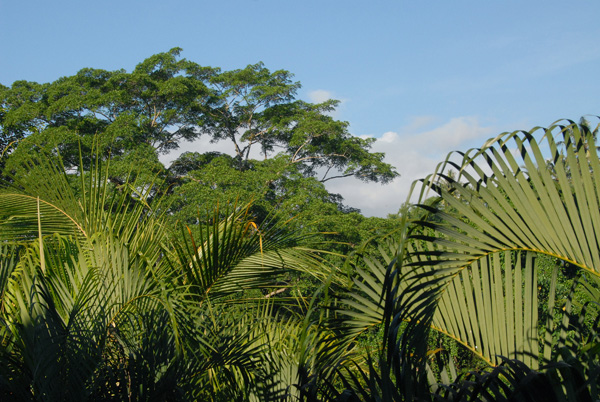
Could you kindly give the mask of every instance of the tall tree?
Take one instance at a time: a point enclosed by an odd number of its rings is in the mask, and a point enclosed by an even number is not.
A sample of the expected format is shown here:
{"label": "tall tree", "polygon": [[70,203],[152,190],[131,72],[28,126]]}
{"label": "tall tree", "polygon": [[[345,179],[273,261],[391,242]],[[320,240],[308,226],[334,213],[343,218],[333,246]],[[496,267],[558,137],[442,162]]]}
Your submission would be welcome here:
{"label": "tall tree", "polygon": [[[395,170],[383,161],[383,154],[369,152],[372,141],[355,137],[348,132],[348,123],[334,120],[329,114],[339,102],[332,100],[319,104],[312,104],[295,99],[300,83],[292,81],[293,74],[284,70],[270,71],[261,62],[242,69],[222,72],[219,68],[204,67],[179,57],[181,49],[175,48],[167,52],[154,55],[143,61],[130,74],[123,70],[111,71],[89,68],[82,69],[75,75],[46,84],[18,81],[9,88],[0,86],[1,122],[3,137],[18,140],[27,138],[39,145],[66,147],[76,140],[88,141],[94,135],[99,135],[115,155],[144,144],[151,146],[159,155],[180,147],[181,143],[208,134],[213,142],[231,141],[231,152],[238,161],[238,168],[243,169],[252,158],[267,158],[283,152],[288,156],[289,164],[298,164],[306,175],[315,175],[320,167],[323,181],[333,178],[330,173],[342,171],[338,176],[355,176],[363,180],[387,182],[397,176]],[[71,149],[68,153],[79,154]]]}
{"label": "tall tree", "polygon": [[[9,87],[0,87],[0,129],[5,138],[13,144],[9,158],[4,158],[10,171],[15,171],[25,161],[41,149],[60,153],[67,169],[75,167],[80,163],[79,148],[83,147],[84,165],[89,165],[88,150],[97,145],[112,158],[112,178],[118,184],[129,173],[132,164],[138,167],[138,171],[151,177],[162,171],[176,198],[174,205],[184,210],[202,205],[210,209],[217,202],[241,197],[245,202],[254,197],[256,208],[263,206],[265,212],[283,208],[295,213],[313,209],[322,217],[349,212],[341,202],[341,197],[327,192],[323,183],[329,180],[352,176],[365,181],[387,183],[398,175],[395,169],[384,161],[384,154],[369,152],[374,139],[361,139],[350,134],[347,122],[335,120],[331,115],[338,103],[334,99],[316,105],[295,98],[301,84],[293,80],[293,74],[285,70],[270,71],[261,63],[229,71],[203,66],[179,57],[182,49],[174,48],[167,52],[154,55],[137,65],[132,72],[85,68],[74,75],[44,84],[20,81]],[[158,157],[202,136],[215,142],[230,143],[228,155],[216,155],[212,152],[185,153],[166,171]],[[190,212],[179,217],[189,222],[198,216]]]}
{"label": "tall tree", "polygon": [[[320,279],[336,278],[344,282],[298,234],[288,230],[282,222],[272,221],[267,225],[256,224],[247,208],[231,208],[222,221],[216,211],[210,224],[190,228],[181,224],[172,232],[164,221],[165,211],[156,200],[151,208],[148,204],[152,188],[133,180],[117,188],[109,181],[109,171],[100,159],[88,170],[66,175],[61,160],[44,154],[29,163],[29,171],[20,173],[9,186],[0,186],[0,363],[0,400],[249,400],[282,400],[291,388],[297,351],[294,340],[304,316],[280,318],[272,305],[294,309],[307,303],[290,292],[278,297],[287,286],[281,278],[300,270]],[[73,180],[81,182],[74,192]],[[278,377],[288,381],[280,385]]]}
{"label": "tall tree", "polygon": [[293,75],[283,69],[272,73],[260,63],[239,70],[223,72],[212,77],[211,82],[218,92],[218,101],[204,117],[205,128],[215,142],[223,140],[231,141],[240,168],[244,168],[248,161],[261,155],[263,159],[280,154],[287,154],[288,164],[296,164],[306,176],[320,175],[321,182],[337,177],[354,176],[365,181],[388,182],[398,175],[391,166],[383,162],[383,154],[368,151],[374,139],[362,139],[351,135],[348,131],[348,123],[335,120],[328,113],[333,112],[339,101],[330,100],[317,105],[294,99],[301,83],[292,81]]}

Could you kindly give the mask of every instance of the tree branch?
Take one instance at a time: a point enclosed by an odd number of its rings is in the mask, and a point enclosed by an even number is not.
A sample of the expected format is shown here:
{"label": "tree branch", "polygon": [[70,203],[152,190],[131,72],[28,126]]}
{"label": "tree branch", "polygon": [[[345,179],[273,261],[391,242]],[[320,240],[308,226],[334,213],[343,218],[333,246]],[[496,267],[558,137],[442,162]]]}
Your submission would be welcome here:
{"label": "tree branch", "polygon": [[291,163],[295,163],[296,162],[295,159],[298,154],[302,148],[306,145],[311,141],[312,137],[308,139],[296,150],[296,151],[292,157],[291,159]]}
{"label": "tree branch", "polygon": [[354,175],[354,173],[348,173],[348,174],[333,176],[332,176],[328,178],[324,178],[319,181],[322,183],[323,183],[329,180],[338,178],[342,178],[349,177]]}
{"label": "tree branch", "polygon": [[340,157],[347,158],[347,156],[343,154],[326,154],[328,155],[316,156],[309,156],[295,160],[292,161],[292,163],[296,163],[301,162],[305,160],[316,159],[323,159],[332,156],[336,156]]}

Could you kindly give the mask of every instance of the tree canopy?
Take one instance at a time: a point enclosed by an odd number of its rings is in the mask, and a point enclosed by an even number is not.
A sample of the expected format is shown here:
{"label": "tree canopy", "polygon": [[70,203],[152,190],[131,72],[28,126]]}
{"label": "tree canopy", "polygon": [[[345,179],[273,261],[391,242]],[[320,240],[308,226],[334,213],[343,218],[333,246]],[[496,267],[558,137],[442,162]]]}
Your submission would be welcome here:
{"label": "tree canopy", "polygon": [[[41,154],[0,188],[0,333],[0,395],[9,400],[133,400],[348,401],[538,401],[598,401],[600,368],[599,287],[600,164],[594,132],[586,125],[569,124],[503,134],[476,149],[450,156],[422,183],[437,194],[432,200],[422,192],[419,205],[406,205],[392,224],[394,230],[376,239],[378,247],[361,246],[346,254],[353,275],[324,257],[331,248],[296,230],[287,219],[256,221],[248,206],[235,207],[196,225],[167,223],[170,211],[153,195],[156,190],[139,175],[117,185],[101,155],[90,155],[90,170],[65,173],[60,157]],[[221,174],[201,176],[203,166],[230,168],[237,158],[214,153],[204,158],[187,155],[195,179],[226,187]],[[480,363],[479,370],[464,373],[445,343],[431,347],[429,342],[440,334]],[[298,274],[310,275],[319,287],[294,286]],[[262,183],[270,170],[236,169],[240,175],[256,173]],[[300,194],[316,196],[315,186]]]}
{"label": "tree canopy", "polygon": [[319,176],[322,182],[335,177],[354,176],[363,180],[387,183],[397,176],[395,168],[383,162],[383,154],[368,151],[374,139],[363,139],[350,135],[347,123],[333,119],[329,114],[339,102],[332,100],[315,105],[295,99],[301,83],[292,81],[293,74],[285,70],[269,71],[262,62],[231,71],[223,71],[219,68],[206,67],[179,57],[182,49],[174,48],[167,52],[154,55],[139,63],[130,74],[124,70],[109,71],[85,67],[73,76],[63,77],[51,83],[17,81],[10,87],[0,87],[0,122],[3,148],[16,141],[20,141],[19,148],[45,147],[51,149],[58,147],[66,160],[78,153],[73,149],[79,140],[86,147],[94,135],[99,136],[103,146],[115,156],[126,154],[141,146],[150,146],[158,156],[178,148],[184,143],[206,135],[213,142],[228,141],[231,145],[231,155],[235,156],[237,170],[247,169],[252,158],[268,159],[283,154],[306,176]]}
{"label": "tree canopy", "polygon": [[[169,187],[173,219],[193,223],[198,221],[198,213],[230,201],[253,202],[253,208],[263,216],[276,211],[291,216],[301,215],[298,225],[306,228],[308,220],[326,222],[316,226],[318,230],[340,232],[345,227],[357,227],[355,220],[363,221],[365,217],[348,214],[359,211],[344,206],[341,196],[326,191],[324,183],[330,180],[351,177],[370,182],[388,183],[399,175],[394,167],[384,162],[384,154],[369,151],[374,140],[352,136],[347,122],[337,120],[331,116],[339,102],[335,100],[314,104],[296,98],[301,85],[287,70],[270,71],[262,62],[229,71],[203,66],[180,57],[181,48],[173,48],[167,52],[156,54],[139,63],[131,72],[84,68],[76,74],[48,83],[17,81],[9,87],[0,85],[0,145],[5,152],[0,167],[9,176],[22,167],[23,163],[40,152],[59,153],[66,169],[76,169],[82,162],[84,170],[90,170],[92,147],[111,160],[111,180],[121,184],[135,166],[136,173],[150,179],[158,175]],[[218,153],[211,149],[194,149],[190,142],[201,138],[209,139],[211,143],[228,144],[227,153]],[[159,157],[180,148],[189,148],[168,166],[163,165]],[[360,241],[356,229],[341,236],[340,241],[355,243]]]}

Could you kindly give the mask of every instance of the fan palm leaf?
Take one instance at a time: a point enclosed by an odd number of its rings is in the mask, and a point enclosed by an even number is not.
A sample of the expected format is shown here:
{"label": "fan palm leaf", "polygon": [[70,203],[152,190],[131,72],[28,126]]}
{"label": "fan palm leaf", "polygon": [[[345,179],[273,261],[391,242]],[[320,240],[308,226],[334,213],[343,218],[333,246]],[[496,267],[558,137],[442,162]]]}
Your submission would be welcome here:
{"label": "fan palm leaf", "polygon": [[[167,265],[160,261],[167,233],[159,214],[153,212],[146,201],[151,196],[152,184],[130,181],[119,188],[110,183],[107,167],[98,158],[90,171],[65,172],[59,158],[38,158],[0,192],[0,214],[4,219],[0,231],[3,241],[22,245],[2,248],[2,320],[4,324],[2,357],[5,368],[2,373],[2,392],[27,398],[58,400],[65,399],[82,400],[112,392],[132,395],[133,390],[150,392],[166,379],[177,385],[183,345],[181,327],[188,316],[185,303],[175,288]],[[164,360],[152,370],[136,372],[135,380],[126,381],[149,354],[143,354],[145,341],[161,342],[165,349],[151,348],[154,360]],[[159,328],[150,317],[167,317],[168,324]]]}
{"label": "fan palm leaf", "polygon": [[[71,240],[55,235],[44,243],[45,270],[40,269],[41,260],[37,247],[28,247],[22,255],[18,266],[12,275],[6,297],[7,311],[4,319],[13,336],[9,340],[13,349],[23,357],[21,370],[29,376],[33,395],[53,400],[62,399],[87,399],[98,385],[98,373],[106,363],[105,354],[110,342],[117,342],[124,351],[125,361],[135,360],[141,336],[157,330],[154,322],[145,322],[139,318],[152,313],[168,312],[167,304],[171,303],[164,300],[161,285],[144,267],[133,265],[128,257],[126,248],[111,236],[96,237],[92,244],[81,246]],[[177,340],[171,339],[173,350],[177,351]],[[154,379],[156,373],[149,373],[145,380]],[[113,382],[119,382],[117,376]]]}

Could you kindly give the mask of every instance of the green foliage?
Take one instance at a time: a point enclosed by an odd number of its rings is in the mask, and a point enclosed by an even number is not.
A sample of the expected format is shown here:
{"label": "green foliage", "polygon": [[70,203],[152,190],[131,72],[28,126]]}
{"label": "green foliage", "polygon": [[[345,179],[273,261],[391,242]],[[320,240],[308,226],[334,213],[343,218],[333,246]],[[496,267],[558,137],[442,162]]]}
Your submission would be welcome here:
{"label": "green foliage", "polygon": [[[600,283],[600,164],[595,129],[589,121],[557,123],[546,129],[501,134],[478,149],[450,155],[421,185],[419,205],[404,205],[400,213],[388,219],[365,218],[323,187],[325,180],[349,176],[386,183],[397,175],[380,154],[368,152],[372,141],[350,136],[347,123],[331,118],[336,101],[313,104],[294,99],[300,86],[286,70],[271,72],[261,63],[226,72],[179,59],[180,48],[145,59],[131,72],[88,69],[48,84],[16,82],[9,88],[0,86],[0,122],[4,184],[0,192],[0,389],[3,399],[38,400],[335,400],[339,401],[424,400],[597,400],[600,393],[600,335],[599,329]],[[215,152],[184,154],[165,170],[157,156],[201,135],[232,144],[231,156]]]}
{"label": "green foliage", "polygon": [[[404,210],[398,223],[402,229],[391,236],[388,246],[364,253],[365,268],[357,266],[355,286],[329,307],[337,312],[337,318],[326,320],[342,337],[322,359],[337,368],[335,374],[325,378],[316,373],[312,375],[331,386],[341,379],[346,390],[338,388],[330,397],[345,400],[592,400],[598,396],[598,308],[600,300],[597,284],[598,276],[597,212],[600,198],[596,188],[599,161],[591,131],[570,122],[566,126],[555,125],[544,131],[542,140],[547,142],[550,151],[542,151],[534,133],[508,133],[489,141],[480,149],[462,153],[459,162],[448,161],[439,167],[437,173],[424,180],[423,189],[431,188],[439,197],[426,199],[424,190],[421,195],[423,213]],[[377,327],[382,341],[365,363],[348,364],[338,355],[370,331]],[[479,358],[478,370],[459,373],[454,359],[467,352]],[[545,169],[544,154],[553,157],[554,174],[558,182]],[[428,343],[446,337],[456,342],[442,341],[432,350]],[[443,174],[447,167],[458,170],[458,175]],[[431,330],[442,335],[429,336]]]}
{"label": "green foliage", "polygon": [[[339,102],[332,100],[315,105],[295,99],[301,83],[293,81],[293,74],[284,70],[270,71],[261,63],[229,71],[203,66],[180,57],[181,48],[174,48],[167,52],[154,55],[138,64],[132,72],[85,68],[74,75],[43,84],[19,81],[8,87],[0,87],[0,130],[10,146],[1,160],[3,174],[8,177],[20,177],[26,174],[28,161],[40,154],[59,154],[66,169],[89,171],[94,163],[89,155],[98,154],[105,160],[111,159],[109,176],[112,184],[119,186],[131,179],[131,166],[136,166],[137,180],[155,184],[158,197],[166,194],[169,198],[171,224],[180,221],[192,224],[219,205],[253,202],[253,211],[259,221],[274,213],[294,219],[292,225],[306,233],[316,231],[337,233],[332,240],[340,244],[334,251],[346,253],[350,248],[341,244],[358,244],[365,240],[361,222],[365,219],[344,205],[341,197],[326,190],[322,183],[332,179],[353,176],[362,180],[386,183],[398,176],[394,168],[383,162],[383,154],[370,152],[373,139],[363,139],[350,135],[347,124],[330,116]],[[228,154],[209,151],[203,153],[185,152],[166,169],[157,157],[201,136],[230,146]]]}
{"label": "green foliage", "polygon": [[335,100],[316,105],[294,100],[300,84],[292,81],[292,74],[285,70],[269,71],[261,62],[242,69],[222,72],[219,68],[204,67],[179,57],[181,49],[175,48],[142,61],[130,74],[123,70],[109,71],[87,68],[70,77],[64,77],[52,83],[41,84],[18,81],[9,88],[0,86],[0,125],[5,142],[1,143],[3,150],[9,143],[20,142],[16,164],[40,147],[46,151],[59,149],[67,166],[77,166],[78,142],[82,143],[86,155],[98,137],[101,149],[115,156],[126,154],[140,146],[149,146],[158,154],[166,153],[179,147],[182,141],[190,141],[204,135],[209,136],[213,142],[228,141],[238,170],[247,169],[254,147],[266,158],[286,154],[288,165],[297,165],[297,170],[307,177],[315,176],[321,167],[327,172],[321,180],[328,180],[327,173],[340,171],[342,177],[354,176],[363,180],[387,182],[397,176],[394,168],[383,162],[383,154],[368,152],[372,141],[350,136],[345,122],[336,121],[327,114],[338,104]]}
{"label": "green foliage", "polygon": [[[317,278],[337,277],[313,250],[302,246],[303,240],[276,221],[256,225],[246,208],[235,208],[222,220],[217,212],[206,226],[191,229],[181,226],[182,234],[170,233],[163,221],[165,208],[153,194],[155,188],[139,178],[116,186],[110,182],[110,170],[97,156],[90,172],[79,171],[74,177],[50,157],[32,161],[27,175],[14,178],[0,194],[0,210],[4,218],[1,233],[6,245],[1,251],[0,266],[2,337],[0,394],[27,400],[105,400],[109,399],[214,400],[272,400],[292,392],[273,378],[277,372],[290,383],[296,370],[297,352],[291,338],[299,331],[298,318],[278,316],[273,307],[276,302],[282,308],[303,306],[305,302],[290,295],[280,295],[282,276],[295,271],[306,272]],[[245,301],[242,310],[230,304],[233,296],[243,297],[248,289],[263,289],[266,293]],[[274,343],[290,346],[276,354],[271,349]],[[72,188],[74,178],[80,181]]]}

